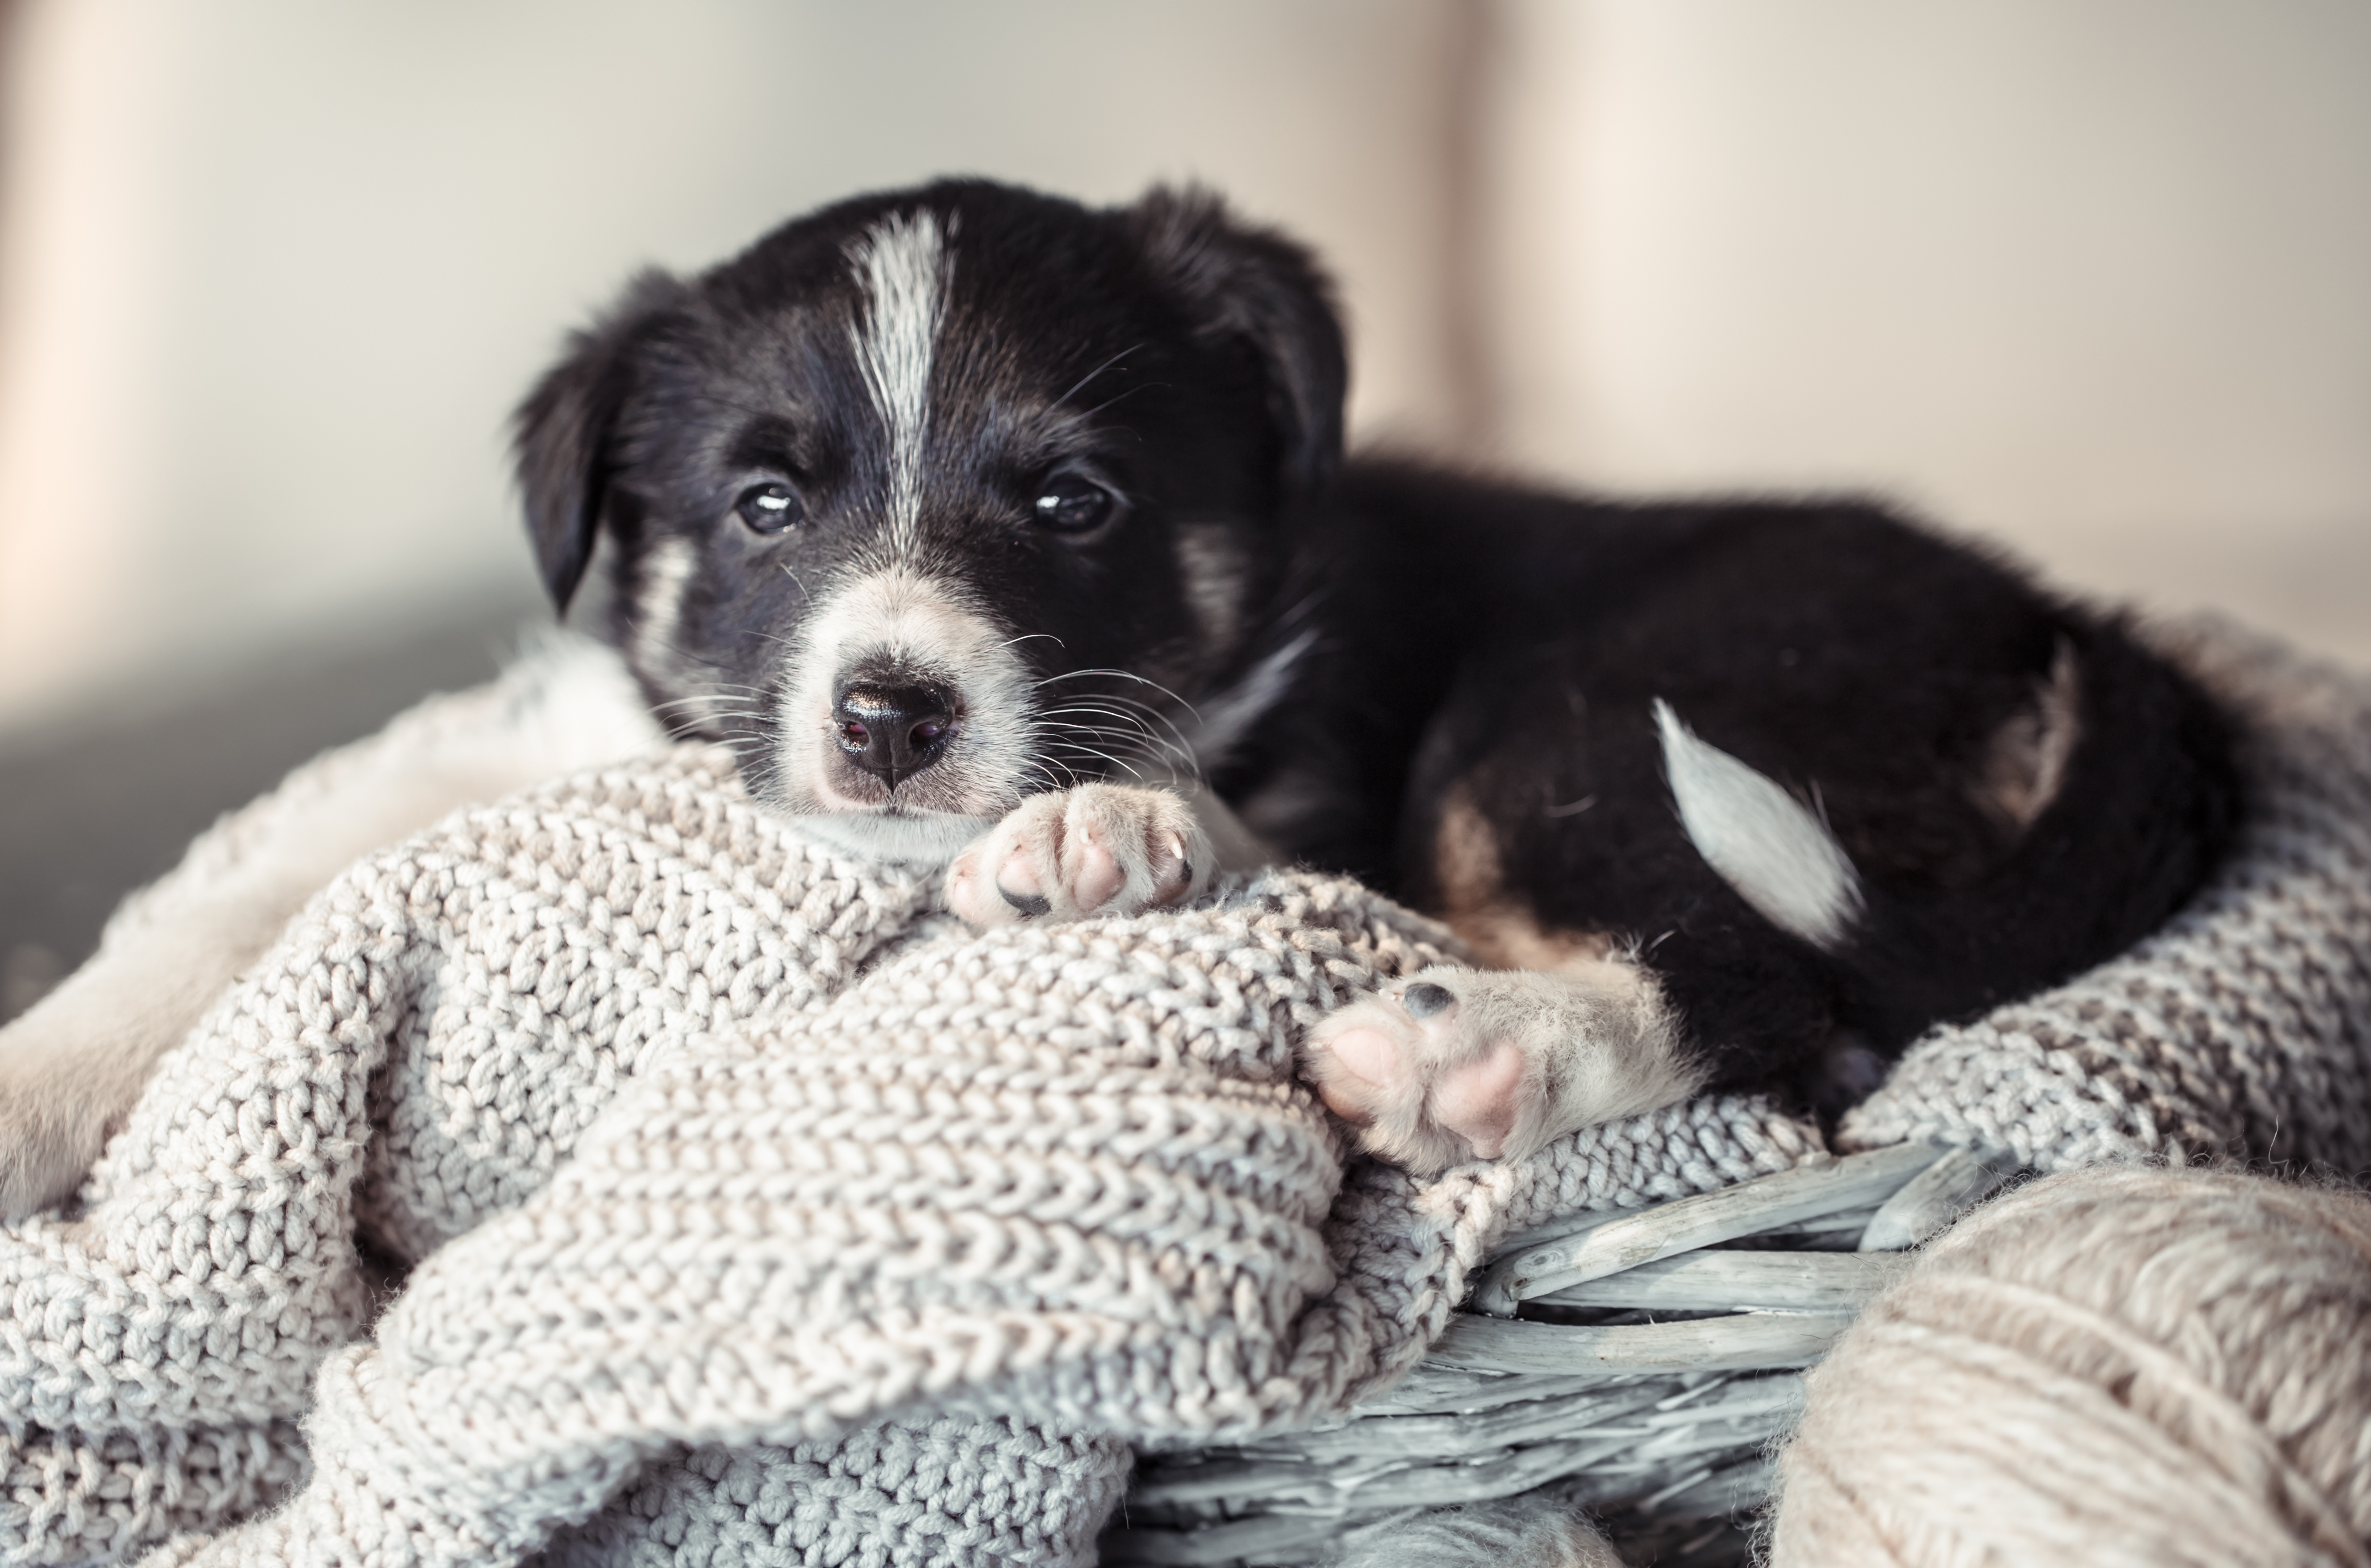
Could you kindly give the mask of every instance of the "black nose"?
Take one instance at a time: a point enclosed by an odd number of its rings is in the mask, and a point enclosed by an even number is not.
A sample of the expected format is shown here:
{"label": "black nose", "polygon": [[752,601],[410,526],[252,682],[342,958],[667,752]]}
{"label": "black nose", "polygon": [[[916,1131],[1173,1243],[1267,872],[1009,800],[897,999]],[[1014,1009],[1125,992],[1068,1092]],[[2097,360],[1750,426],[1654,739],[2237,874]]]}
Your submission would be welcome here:
{"label": "black nose", "polygon": [[884,686],[859,683],[842,689],[834,705],[833,717],[837,743],[851,763],[883,779],[893,791],[900,781],[935,763],[943,755],[954,727],[951,695],[934,686]]}

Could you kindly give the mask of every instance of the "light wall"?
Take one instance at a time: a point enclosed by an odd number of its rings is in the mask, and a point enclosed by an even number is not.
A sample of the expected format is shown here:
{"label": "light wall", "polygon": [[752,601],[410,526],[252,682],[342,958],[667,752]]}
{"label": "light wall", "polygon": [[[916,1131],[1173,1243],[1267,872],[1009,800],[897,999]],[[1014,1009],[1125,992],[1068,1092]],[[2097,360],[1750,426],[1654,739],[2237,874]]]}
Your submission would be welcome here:
{"label": "light wall", "polygon": [[1449,124],[1462,12],[1452,0],[1231,0],[1115,5],[1099,0],[418,0],[361,6],[295,0],[27,0],[9,64],[0,249],[0,726],[120,691],[460,601],[533,594],[502,464],[502,422],[561,337],[644,261],[690,269],[721,258],[794,212],[850,192],[958,171],[1003,176],[1096,201],[1128,199],[1153,179],[1198,177],[1320,244],[1338,270],[1360,340],[1354,413],[1367,432],[1439,430],[1457,380],[1445,329]]}
{"label": "light wall", "polygon": [[225,665],[470,604],[533,602],[502,461],[503,420],[560,340],[641,262],[697,268],[795,211],[857,190],[969,170],[1116,201],[1157,178],[1201,176],[1318,244],[1342,276],[1357,338],[1356,429],[1622,490],[1876,485],[2039,559],[2061,580],[2170,608],[2217,603],[2319,648],[2371,661],[2371,12],[2362,0],[473,0],[335,6],[294,0],[18,0],[0,166],[0,731]]}
{"label": "light wall", "polygon": [[2333,0],[1503,0],[1493,52],[1486,331],[1505,455],[1525,467],[1636,490],[1877,485],[1950,524],[2007,541],[2063,580],[2171,609],[2217,605],[2316,647],[2371,663],[2371,4]]}

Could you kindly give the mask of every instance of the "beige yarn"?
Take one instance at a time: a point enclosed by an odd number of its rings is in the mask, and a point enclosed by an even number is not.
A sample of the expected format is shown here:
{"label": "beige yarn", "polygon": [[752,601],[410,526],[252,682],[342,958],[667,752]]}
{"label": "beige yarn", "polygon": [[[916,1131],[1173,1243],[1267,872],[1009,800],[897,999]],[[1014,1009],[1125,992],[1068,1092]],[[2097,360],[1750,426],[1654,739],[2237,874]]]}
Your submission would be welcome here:
{"label": "beige yarn", "polygon": [[2124,1169],[2053,1177],[1980,1211],[1937,1242],[1903,1282],[1876,1301],[1810,1378],[1806,1416],[1781,1461],[1782,1496],[1774,1532],[1774,1568],[1914,1568],[1948,1564],[2361,1568],[2371,1556],[2371,1199],[2239,1175]]}

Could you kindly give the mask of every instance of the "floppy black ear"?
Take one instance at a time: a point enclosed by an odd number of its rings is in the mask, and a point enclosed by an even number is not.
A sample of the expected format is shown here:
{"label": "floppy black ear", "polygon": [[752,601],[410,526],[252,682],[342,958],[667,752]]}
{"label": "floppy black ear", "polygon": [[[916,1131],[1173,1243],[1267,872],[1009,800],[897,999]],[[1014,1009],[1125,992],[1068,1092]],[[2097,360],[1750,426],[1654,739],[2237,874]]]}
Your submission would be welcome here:
{"label": "floppy black ear", "polygon": [[685,286],[671,275],[653,270],[637,275],[616,304],[590,328],[572,334],[563,359],[545,375],[514,415],[514,459],[528,526],[543,582],[557,609],[564,611],[590,559],[614,462],[615,427],[632,383],[632,350],[656,321],[684,298]]}
{"label": "floppy black ear", "polygon": [[1248,341],[1266,365],[1270,411],[1284,440],[1287,492],[1319,490],[1330,480],[1340,462],[1347,370],[1345,346],[1329,282],[1307,250],[1277,232],[1234,220],[1218,195],[1202,188],[1160,188],[1151,191],[1126,213],[1154,277],[1185,303],[1209,337]]}

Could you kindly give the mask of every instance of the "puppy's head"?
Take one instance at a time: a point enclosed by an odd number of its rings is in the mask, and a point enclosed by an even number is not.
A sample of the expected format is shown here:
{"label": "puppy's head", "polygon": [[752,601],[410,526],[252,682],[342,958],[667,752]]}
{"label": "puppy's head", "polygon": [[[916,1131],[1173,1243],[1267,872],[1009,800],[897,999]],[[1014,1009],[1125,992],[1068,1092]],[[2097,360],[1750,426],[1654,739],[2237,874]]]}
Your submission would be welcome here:
{"label": "puppy's head", "polygon": [[529,525],[545,583],[564,608],[607,533],[615,635],[658,712],[678,733],[730,742],[759,798],[808,817],[850,848],[905,859],[943,859],[1026,795],[1195,744],[1194,714],[1255,705],[1278,688],[1275,651],[1256,640],[1282,565],[1280,522],[1325,483],[1339,456],[1345,356],[1324,282],[1301,250],[1232,220],[1209,196],[1158,190],[1131,207],[1102,211],[984,182],[953,182],[839,204],[788,225],[701,277],[643,276],[541,382],[519,411],[516,454]]}

